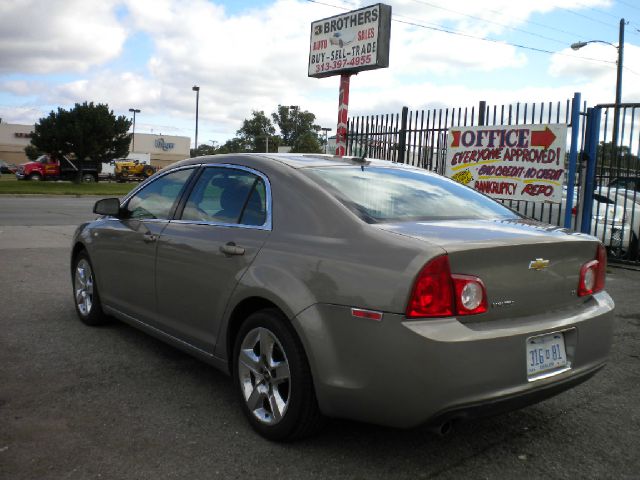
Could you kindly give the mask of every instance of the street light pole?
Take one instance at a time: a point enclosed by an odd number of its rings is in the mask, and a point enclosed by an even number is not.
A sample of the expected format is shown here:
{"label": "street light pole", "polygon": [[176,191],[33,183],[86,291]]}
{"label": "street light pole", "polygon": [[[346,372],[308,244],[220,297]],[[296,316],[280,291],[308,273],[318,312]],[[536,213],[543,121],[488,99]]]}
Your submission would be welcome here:
{"label": "street light pole", "polygon": [[133,113],[133,125],[132,144],[132,152],[136,151],[135,150],[135,131],[136,117],[136,113],[140,113],[142,111],[139,109],[130,108],[129,111]]}
{"label": "street light pole", "polygon": [[324,132],[325,136],[325,154],[327,154],[328,140],[328,132],[332,130],[331,128],[323,127],[320,129]]}
{"label": "street light pole", "polygon": [[192,86],[192,90],[196,92],[196,112],[195,133],[195,143],[194,150],[197,150],[198,144],[198,119],[199,99],[199,95],[200,87],[196,85]]}
{"label": "street light pole", "polygon": [[614,153],[617,157],[617,149],[619,133],[619,127],[620,121],[619,116],[621,103],[622,83],[622,76],[624,53],[624,33],[625,21],[622,17],[619,24],[619,41],[617,46],[609,42],[600,40],[592,40],[584,42],[577,42],[572,44],[571,47],[573,50],[577,50],[591,43],[603,43],[614,47],[618,50],[617,66],[616,89],[614,108],[613,135],[613,141]]}
{"label": "street light pole", "polygon": [[[299,106],[295,105],[289,105],[291,106],[286,106],[288,114],[289,119],[294,123],[293,128],[293,132],[291,132],[290,136],[291,142],[289,143],[293,144],[293,138],[294,136],[297,141],[297,133],[298,127],[297,123],[296,123],[299,116],[294,115],[299,111]],[[293,111],[293,115],[291,115],[292,110]]]}
{"label": "street light pole", "polygon": [[614,151],[617,158],[617,150],[619,131],[621,97],[622,85],[622,72],[623,66],[624,44],[624,28],[625,22],[623,17],[620,21],[619,30],[618,56],[617,65],[616,94],[614,113],[613,138]]}

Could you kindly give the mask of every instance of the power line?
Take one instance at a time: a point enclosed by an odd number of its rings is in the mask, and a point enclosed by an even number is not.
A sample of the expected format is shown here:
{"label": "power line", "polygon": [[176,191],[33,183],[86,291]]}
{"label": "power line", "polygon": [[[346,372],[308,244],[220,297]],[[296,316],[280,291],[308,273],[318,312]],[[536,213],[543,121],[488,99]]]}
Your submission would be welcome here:
{"label": "power line", "polygon": [[640,77],[640,73],[624,65],[623,66],[623,70],[627,70],[628,72]]}
{"label": "power line", "polygon": [[576,5],[582,8],[588,9],[599,13],[608,16],[617,20],[619,20],[620,17],[607,11],[586,5],[578,3]]}
{"label": "power line", "polygon": [[[576,33],[571,32],[555,27],[539,22],[534,21],[529,19],[527,19],[523,22],[538,26],[546,29],[556,31],[568,35],[573,38],[577,38],[581,35]],[[486,9],[486,11],[505,17],[504,12],[498,11],[499,10]]]}
{"label": "power line", "polygon": [[429,6],[433,8],[444,10],[459,15],[481,21],[483,22],[500,26],[516,31],[522,32],[526,34],[561,44],[565,45],[567,43],[560,40],[542,35],[537,33],[502,23],[490,20],[451,9],[433,4],[422,0],[413,0],[414,2]]}
{"label": "power line", "polygon": [[606,22],[596,19],[595,19],[583,14],[581,14],[570,9],[564,8],[560,8],[560,10],[562,10],[574,15],[588,20],[594,22],[598,23],[611,28],[615,28],[617,29],[618,27]]}
{"label": "power line", "polygon": [[442,32],[492,43],[496,44],[507,45],[522,49],[528,50],[536,52],[562,56],[601,63],[615,65],[616,61],[610,61],[587,57],[566,54],[561,52],[544,49],[500,40],[476,36],[452,30],[449,30],[437,27],[427,26],[409,21],[400,20],[396,18],[391,19],[396,22],[418,27]]}
{"label": "power line", "polygon": [[632,21],[629,21],[628,24],[629,25],[632,27],[631,30],[625,31],[629,33],[630,33],[634,35],[640,36],[640,29],[637,27],[640,27],[640,23]]}
{"label": "power line", "polygon": [[640,8],[634,5],[622,0],[617,0],[618,2],[630,8],[640,11]]}

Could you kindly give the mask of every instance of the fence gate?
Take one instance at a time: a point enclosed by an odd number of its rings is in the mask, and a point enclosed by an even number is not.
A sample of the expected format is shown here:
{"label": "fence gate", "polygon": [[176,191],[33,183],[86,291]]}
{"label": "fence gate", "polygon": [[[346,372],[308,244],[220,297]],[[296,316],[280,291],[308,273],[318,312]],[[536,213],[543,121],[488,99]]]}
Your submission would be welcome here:
{"label": "fence gate", "polygon": [[[584,200],[585,207],[581,220],[581,230],[598,237],[609,249],[611,261],[640,266],[640,172],[640,134],[638,130],[640,122],[640,104],[636,103],[620,104],[618,119],[616,123],[616,108],[614,104],[602,104],[588,110],[587,117],[587,137],[582,162],[585,169]],[[590,216],[587,211],[590,206],[592,210]]]}

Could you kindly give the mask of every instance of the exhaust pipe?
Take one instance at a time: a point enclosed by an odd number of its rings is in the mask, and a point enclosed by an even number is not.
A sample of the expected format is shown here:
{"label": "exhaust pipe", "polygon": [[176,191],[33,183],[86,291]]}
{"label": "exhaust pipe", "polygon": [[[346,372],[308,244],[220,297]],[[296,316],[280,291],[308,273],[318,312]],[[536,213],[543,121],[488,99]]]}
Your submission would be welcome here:
{"label": "exhaust pipe", "polygon": [[442,437],[449,435],[453,430],[454,422],[453,420],[449,420],[439,424],[435,425],[430,428],[431,431]]}

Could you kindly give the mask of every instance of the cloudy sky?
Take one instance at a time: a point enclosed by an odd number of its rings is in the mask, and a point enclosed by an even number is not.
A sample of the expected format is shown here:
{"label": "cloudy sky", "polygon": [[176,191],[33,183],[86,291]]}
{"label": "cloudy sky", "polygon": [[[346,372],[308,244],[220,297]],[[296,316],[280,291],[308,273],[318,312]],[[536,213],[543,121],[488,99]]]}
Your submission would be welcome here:
{"label": "cloudy sky", "polygon": [[[59,106],[69,109],[75,102],[91,101],[108,104],[116,114],[129,114],[128,108],[138,108],[136,131],[194,137],[195,95],[191,86],[200,85],[199,143],[228,140],[254,110],[274,111],[278,105],[297,105],[316,114],[320,125],[336,129],[339,77],[307,78],[310,22],[374,3],[351,0],[91,0],[1,0],[0,7],[0,118],[7,123],[32,123]],[[624,50],[623,101],[640,101],[640,2],[633,0],[387,0],[393,9],[389,68],[365,72],[351,78],[350,114],[397,113],[404,104],[414,109],[438,106],[472,107],[483,99],[493,105],[518,101],[564,101],[579,90],[590,105],[614,101],[616,48],[603,44],[592,44],[576,52],[568,46],[579,40],[602,40],[618,45],[619,18],[627,19]]]}

